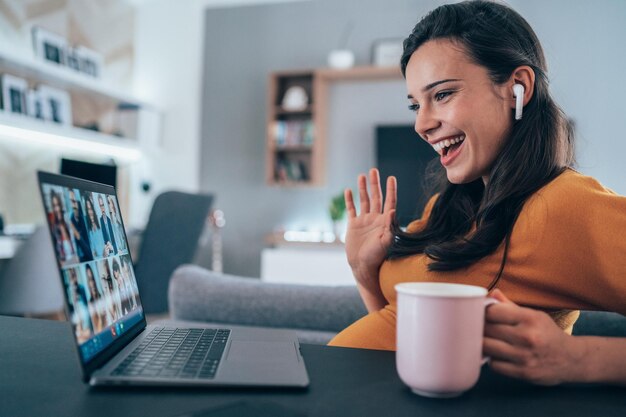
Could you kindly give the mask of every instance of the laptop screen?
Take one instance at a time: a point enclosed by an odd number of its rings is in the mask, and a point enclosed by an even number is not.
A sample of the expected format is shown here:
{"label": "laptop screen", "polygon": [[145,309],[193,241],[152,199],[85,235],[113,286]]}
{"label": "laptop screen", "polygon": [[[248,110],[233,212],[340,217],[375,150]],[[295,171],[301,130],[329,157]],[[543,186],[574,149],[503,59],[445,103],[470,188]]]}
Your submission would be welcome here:
{"label": "laptop screen", "polygon": [[68,318],[71,322],[83,365],[87,363],[110,346],[127,331],[143,320],[143,312],[140,302],[137,285],[129,252],[129,248],[114,188],[86,181],[76,180],[69,185],[62,185],[66,177],[40,174],[40,183],[46,218],[49,226],[54,250],[60,270],[67,303]]}

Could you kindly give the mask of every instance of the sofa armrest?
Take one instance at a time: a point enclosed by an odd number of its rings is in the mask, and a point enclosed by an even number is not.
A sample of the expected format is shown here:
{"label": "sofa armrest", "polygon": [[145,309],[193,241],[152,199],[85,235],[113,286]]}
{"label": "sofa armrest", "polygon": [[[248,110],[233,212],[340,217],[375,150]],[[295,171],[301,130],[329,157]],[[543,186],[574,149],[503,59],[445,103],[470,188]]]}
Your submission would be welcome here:
{"label": "sofa armrest", "polygon": [[170,315],[173,319],[256,326],[317,330],[338,332],[364,316],[367,312],[355,286],[339,286],[335,287],[269,283],[256,279],[216,273],[197,266],[185,265],[178,268],[171,277],[168,294]]}

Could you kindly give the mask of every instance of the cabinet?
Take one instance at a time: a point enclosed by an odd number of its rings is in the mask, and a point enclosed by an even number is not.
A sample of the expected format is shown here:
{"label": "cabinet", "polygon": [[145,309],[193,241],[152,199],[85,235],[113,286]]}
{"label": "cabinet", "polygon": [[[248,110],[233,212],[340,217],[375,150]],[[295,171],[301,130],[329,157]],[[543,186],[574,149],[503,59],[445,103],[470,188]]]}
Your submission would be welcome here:
{"label": "cabinet", "polygon": [[[353,81],[371,81],[402,78],[399,67],[376,67],[364,66],[346,70],[324,69],[274,72],[270,74],[268,85],[268,107],[266,143],[266,183],[270,185],[287,186],[297,185],[320,186],[325,183],[325,170],[328,110],[328,91],[333,83]],[[304,92],[305,100],[301,99]]]}

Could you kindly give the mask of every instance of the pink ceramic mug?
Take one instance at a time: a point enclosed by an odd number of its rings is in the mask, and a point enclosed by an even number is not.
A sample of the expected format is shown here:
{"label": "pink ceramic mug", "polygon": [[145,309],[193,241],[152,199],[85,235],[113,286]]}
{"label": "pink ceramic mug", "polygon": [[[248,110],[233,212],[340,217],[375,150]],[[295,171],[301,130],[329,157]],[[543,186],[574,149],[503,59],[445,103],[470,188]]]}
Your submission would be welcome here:
{"label": "pink ceramic mug", "polygon": [[457,396],[474,386],[479,377],[481,365],[486,361],[482,356],[482,344],[484,324],[485,307],[497,301],[487,297],[487,290],[481,287],[469,285],[441,283],[403,283],[395,286],[398,296],[397,339],[396,365],[400,378],[416,393],[424,396],[445,398]]}

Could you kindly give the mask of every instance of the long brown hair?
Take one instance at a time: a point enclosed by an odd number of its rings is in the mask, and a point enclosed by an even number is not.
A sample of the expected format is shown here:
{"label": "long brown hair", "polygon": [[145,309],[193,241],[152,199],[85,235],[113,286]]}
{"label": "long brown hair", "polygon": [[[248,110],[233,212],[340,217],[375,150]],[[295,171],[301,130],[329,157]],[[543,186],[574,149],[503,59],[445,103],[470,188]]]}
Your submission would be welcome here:
{"label": "long brown hair", "polygon": [[387,255],[391,259],[423,253],[433,260],[428,266],[429,270],[438,271],[454,270],[468,266],[492,253],[504,242],[504,254],[500,270],[492,285],[496,283],[505,265],[509,238],[515,222],[524,204],[530,196],[574,163],[573,134],[570,124],[551,96],[548,88],[547,65],[539,40],[525,19],[506,5],[485,1],[469,1],[436,8],[423,18],[404,42],[404,51],[401,61],[401,68],[404,75],[411,55],[428,40],[449,39],[461,46],[473,62],[486,68],[493,83],[501,84],[508,80],[517,67],[527,65],[535,71],[534,94],[524,109],[524,117],[515,123],[490,171],[488,184],[484,185],[481,178],[467,184],[452,184],[447,180],[445,170],[439,166],[438,173],[439,195],[424,229],[415,233],[404,232],[396,223],[393,228],[395,238]]}

